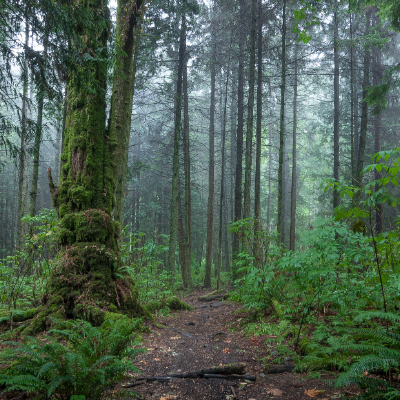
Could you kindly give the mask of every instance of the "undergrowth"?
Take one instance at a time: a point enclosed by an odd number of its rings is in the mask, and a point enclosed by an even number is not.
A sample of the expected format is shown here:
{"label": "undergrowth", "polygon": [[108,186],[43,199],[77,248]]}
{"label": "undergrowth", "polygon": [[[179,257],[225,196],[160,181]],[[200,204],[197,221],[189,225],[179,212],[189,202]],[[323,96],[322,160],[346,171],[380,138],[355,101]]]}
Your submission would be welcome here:
{"label": "undergrowth", "polygon": [[38,338],[32,337],[26,337],[22,343],[9,341],[4,343],[7,347],[0,353],[0,363],[5,366],[0,375],[0,384],[5,385],[7,391],[20,390],[25,391],[29,394],[36,394],[35,399],[84,400],[96,400],[109,388],[122,381],[128,372],[140,372],[131,362],[142,350],[137,348],[138,341],[137,332],[141,324],[141,319],[134,320],[122,319],[115,321],[107,321],[97,328],[84,321],[53,321],[59,328],[50,330],[46,335]]}

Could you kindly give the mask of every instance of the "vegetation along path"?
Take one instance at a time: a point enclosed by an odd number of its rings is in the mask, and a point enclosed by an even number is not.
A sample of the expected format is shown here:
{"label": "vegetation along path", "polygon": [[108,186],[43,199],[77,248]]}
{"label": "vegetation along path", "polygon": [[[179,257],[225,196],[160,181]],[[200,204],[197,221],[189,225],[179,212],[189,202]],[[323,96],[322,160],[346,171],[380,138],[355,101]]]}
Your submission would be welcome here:
{"label": "vegetation along path", "polygon": [[[151,332],[144,337],[147,352],[137,356],[135,362],[142,372],[122,386],[130,386],[146,399],[241,399],[266,399],[271,398],[294,399],[309,399],[314,397],[320,399],[333,399],[341,397],[337,389],[327,387],[321,380],[311,379],[304,374],[286,372],[276,373],[268,373],[265,369],[265,361],[273,360],[278,353],[275,349],[277,337],[265,335],[252,337],[245,334],[240,326],[241,322],[248,315],[242,313],[238,304],[216,299],[206,302],[198,300],[199,296],[203,296],[208,292],[200,291],[182,299],[193,307],[193,311],[182,311],[170,316],[156,318],[156,323],[150,326]],[[227,371],[232,373],[244,366],[242,376],[228,375],[224,378],[220,376]],[[215,373],[219,378],[203,378],[213,373],[212,367],[220,367],[221,375],[216,368]],[[183,375],[198,371],[185,378],[169,378],[168,375]],[[290,365],[291,361],[290,357],[282,358],[282,364]],[[157,380],[135,380],[146,378],[162,377]],[[209,374],[200,375],[201,370]],[[269,340],[272,345],[264,344]],[[329,379],[329,375],[320,378]]]}

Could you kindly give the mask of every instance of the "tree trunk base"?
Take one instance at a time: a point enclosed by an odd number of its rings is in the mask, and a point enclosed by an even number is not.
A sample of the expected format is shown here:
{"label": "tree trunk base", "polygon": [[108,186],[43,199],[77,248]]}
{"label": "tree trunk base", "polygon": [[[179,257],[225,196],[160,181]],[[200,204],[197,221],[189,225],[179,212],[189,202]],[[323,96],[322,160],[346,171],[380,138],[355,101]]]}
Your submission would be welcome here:
{"label": "tree trunk base", "polygon": [[119,256],[112,250],[102,245],[91,242],[77,244],[65,248],[55,261],[55,266],[48,283],[47,294],[43,297],[41,310],[28,327],[24,330],[24,334],[34,334],[50,328],[52,324],[52,319],[83,319],[96,326],[100,326],[106,319],[117,319],[125,317],[133,318],[146,315],[146,311],[140,304],[137,290],[129,277],[122,279],[115,275]]}

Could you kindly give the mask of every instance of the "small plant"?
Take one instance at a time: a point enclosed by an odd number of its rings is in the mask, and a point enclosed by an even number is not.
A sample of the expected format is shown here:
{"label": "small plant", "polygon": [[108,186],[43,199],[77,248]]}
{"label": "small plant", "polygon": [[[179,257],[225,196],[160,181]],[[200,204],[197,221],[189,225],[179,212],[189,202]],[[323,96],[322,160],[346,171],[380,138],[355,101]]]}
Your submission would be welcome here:
{"label": "small plant", "polygon": [[143,350],[132,347],[136,344],[136,332],[141,324],[141,319],[131,320],[123,318],[116,321],[106,321],[98,328],[85,321],[53,321],[61,329],[53,329],[45,336],[40,338],[26,337],[22,343],[14,342],[6,342],[7,348],[0,353],[0,363],[6,366],[0,373],[0,384],[6,386],[6,391],[21,390],[34,394],[38,394],[37,400],[41,398],[47,399],[54,398],[59,400],[82,399],[94,400],[100,397],[107,387],[115,385],[122,380],[127,372],[140,372],[131,362]]}

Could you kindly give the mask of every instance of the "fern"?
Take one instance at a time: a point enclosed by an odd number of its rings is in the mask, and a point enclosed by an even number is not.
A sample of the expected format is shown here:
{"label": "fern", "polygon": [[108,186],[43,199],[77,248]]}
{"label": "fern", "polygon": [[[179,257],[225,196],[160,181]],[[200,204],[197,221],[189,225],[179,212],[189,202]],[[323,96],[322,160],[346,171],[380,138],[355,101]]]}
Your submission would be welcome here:
{"label": "fern", "polygon": [[[132,320],[122,319],[115,321],[105,321],[101,327],[97,328],[84,321],[55,321],[59,328],[49,331],[47,336],[43,338],[26,337],[23,343],[11,342],[5,342],[8,346],[0,355],[0,362],[7,367],[0,373],[0,384],[6,385],[6,391],[21,390],[31,393],[38,393],[47,398],[56,398],[62,400],[68,400],[73,396],[83,396],[87,399],[93,400],[98,399],[108,386],[114,385],[122,380],[127,372],[136,372],[140,371],[131,363],[137,354],[144,350],[133,347],[136,342],[136,332],[141,324],[141,320]],[[58,339],[64,339],[66,344],[61,343]]]}
{"label": "fern", "polygon": [[[389,330],[368,328],[362,329],[348,328],[343,331],[344,335],[339,338],[332,337],[328,339],[329,347],[325,347],[311,342],[305,338],[302,343],[302,352],[307,354],[295,369],[301,370],[324,369],[334,366],[345,371],[336,379],[335,386],[340,387],[354,384],[367,391],[357,398],[364,399],[378,399],[391,400],[400,398],[400,391],[391,385],[388,381],[369,377],[367,373],[372,372],[391,374],[400,372],[400,335]],[[398,327],[399,315],[375,311],[361,313],[354,319],[358,321],[373,318],[382,318]]]}

